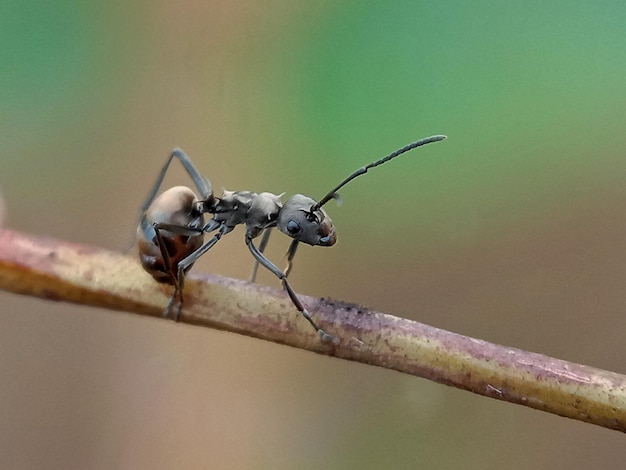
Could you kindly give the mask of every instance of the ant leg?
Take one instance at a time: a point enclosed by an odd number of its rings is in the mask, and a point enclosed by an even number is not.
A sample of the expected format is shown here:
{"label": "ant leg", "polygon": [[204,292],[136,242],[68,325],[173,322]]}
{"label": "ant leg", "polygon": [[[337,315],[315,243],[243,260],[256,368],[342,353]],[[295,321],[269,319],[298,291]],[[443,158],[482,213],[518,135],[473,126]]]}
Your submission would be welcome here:
{"label": "ant leg", "polygon": [[286,278],[289,274],[293,266],[293,259],[296,253],[297,248],[300,241],[293,239],[288,249],[287,254],[287,264],[288,262],[287,268],[283,271]]}
{"label": "ant leg", "polygon": [[182,150],[177,148],[172,151],[160,172],[144,203],[141,208],[142,215],[148,208],[153,201],[156,195],[168,169],[173,159],[177,158],[180,162],[194,183],[202,198],[203,199],[207,199],[212,193],[211,185],[207,178],[201,175],[189,158]]}
{"label": "ant leg", "polygon": [[172,263],[163,238],[160,231],[159,227],[154,226],[157,243],[157,247],[158,246],[163,260],[164,270],[171,275],[174,287],[174,291],[164,311],[163,316],[167,318],[169,317],[175,301],[178,297],[178,279],[172,274]]}
{"label": "ant leg", "polygon": [[171,269],[171,260],[163,245],[161,236],[158,230],[166,230],[179,235],[196,236],[212,231],[219,227],[220,229],[212,238],[179,262],[176,268],[176,274],[172,275],[174,282],[174,292],[164,312],[164,317],[169,317],[173,311],[173,320],[178,322],[183,302],[183,294],[185,275],[185,271],[191,267],[197,260],[201,256],[205,253],[225,234],[232,231],[233,227],[228,227],[211,220],[202,228],[187,227],[163,223],[156,223],[155,227],[159,241],[160,248],[165,261],[167,256],[168,263],[167,268]]}
{"label": "ant leg", "polygon": [[203,230],[195,228],[163,223],[156,223],[153,225],[158,245],[163,261],[165,271],[172,276],[174,291],[164,311],[163,316],[167,318],[171,317],[173,311],[173,317],[174,321],[178,321],[183,302],[183,298],[182,294],[183,290],[185,273],[178,268],[174,276],[174,267],[163,237],[160,231],[165,230],[180,235],[195,236],[199,236],[203,235]]}
{"label": "ant leg", "polygon": [[283,288],[286,290],[292,302],[296,308],[312,326],[313,326],[324,342],[336,342],[335,337],[326,333],[325,331],[316,324],[311,315],[304,307],[291,287],[287,280],[287,276],[276,266],[261,253],[252,242],[252,238],[246,236],[245,240],[246,244],[254,257],[260,264],[271,272],[282,281]]}
{"label": "ant leg", "polygon": [[[200,174],[186,154],[182,150],[177,148],[172,151],[160,172],[147,197],[141,207],[139,220],[153,202],[162,183],[169,166],[174,158],[178,159],[194,183],[203,201],[213,200],[211,183],[208,179]],[[136,234],[126,249],[125,252],[129,251],[135,243],[136,239]]]}
{"label": "ant leg", "polygon": [[[271,232],[271,227],[264,230],[261,241],[260,241],[258,249],[260,253],[263,253],[267,245]],[[259,264],[259,262],[255,257],[255,262],[252,271],[249,282],[254,283],[256,278],[257,273]]]}
{"label": "ant leg", "polygon": [[179,262],[178,266],[179,272],[187,269],[196,262],[198,258],[204,254],[211,248],[220,240],[222,236],[228,233],[233,230],[233,227],[229,227],[225,225],[221,225],[218,232],[209,240],[189,255]]}
{"label": "ant leg", "polygon": [[192,237],[193,236],[199,236],[209,231],[214,230],[214,228],[207,230],[204,227],[202,228],[191,226],[183,226],[175,224],[156,222],[152,226],[157,230],[163,230],[168,231],[177,235]]}
{"label": "ant leg", "polygon": [[184,285],[185,273],[178,270],[176,277],[176,281],[174,285],[175,290],[169,302],[164,311],[163,316],[167,318],[172,317],[173,321],[178,322],[183,303],[183,291]]}

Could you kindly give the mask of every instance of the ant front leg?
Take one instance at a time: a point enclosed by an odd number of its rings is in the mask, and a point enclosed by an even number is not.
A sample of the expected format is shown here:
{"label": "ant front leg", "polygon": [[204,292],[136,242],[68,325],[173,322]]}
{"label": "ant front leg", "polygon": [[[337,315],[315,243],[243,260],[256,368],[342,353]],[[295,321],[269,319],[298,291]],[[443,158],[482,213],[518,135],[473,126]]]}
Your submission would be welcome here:
{"label": "ant front leg", "polygon": [[[287,258],[287,266],[283,272],[286,278],[290,273],[293,266],[293,259],[295,255],[299,242],[299,241],[294,239],[291,243],[286,254]],[[259,244],[258,250],[262,255],[266,247],[269,239],[271,228],[267,228],[264,232],[261,240]],[[254,283],[256,278],[257,273],[259,264],[260,264],[259,260],[255,258],[255,261],[250,279],[250,282]]]}
{"label": "ant front leg", "polygon": [[[271,234],[271,227],[266,229],[263,233],[263,235],[259,244],[258,251],[262,254],[266,248],[269,238]],[[252,271],[249,282],[254,283],[256,278],[257,272],[258,270],[259,262],[255,257],[255,262]]]}
{"label": "ant front leg", "polygon": [[312,326],[313,326],[324,342],[336,342],[336,338],[333,336],[328,334],[316,324],[311,315],[304,307],[291,287],[287,280],[287,275],[283,272],[260,252],[252,242],[252,238],[248,235],[246,235],[245,242],[254,257],[257,261],[259,263],[281,280],[283,287],[287,292],[292,302],[296,308]]}

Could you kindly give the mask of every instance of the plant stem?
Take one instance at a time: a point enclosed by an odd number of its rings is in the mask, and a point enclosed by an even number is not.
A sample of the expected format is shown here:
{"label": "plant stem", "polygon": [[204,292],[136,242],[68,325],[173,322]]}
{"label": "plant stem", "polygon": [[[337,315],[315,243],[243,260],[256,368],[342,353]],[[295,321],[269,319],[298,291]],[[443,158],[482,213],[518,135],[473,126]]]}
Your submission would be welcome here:
{"label": "plant stem", "polygon": [[[356,305],[303,296],[298,297],[324,329],[338,338],[337,344],[322,342],[316,333],[295,309],[283,291],[241,281],[206,274],[189,276],[184,295],[185,304],[180,317],[181,322],[234,332],[327,355],[396,370],[487,396],[621,431],[626,433],[626,376],[533,353],[463,336],[416,322],[369,310]],[[56,301],[63,301],[160,317],[172,291],[171,286],[159,284],[144,272],[135,258],[98,248],[64,242],[8,230],[0,230],[0,289]]]}

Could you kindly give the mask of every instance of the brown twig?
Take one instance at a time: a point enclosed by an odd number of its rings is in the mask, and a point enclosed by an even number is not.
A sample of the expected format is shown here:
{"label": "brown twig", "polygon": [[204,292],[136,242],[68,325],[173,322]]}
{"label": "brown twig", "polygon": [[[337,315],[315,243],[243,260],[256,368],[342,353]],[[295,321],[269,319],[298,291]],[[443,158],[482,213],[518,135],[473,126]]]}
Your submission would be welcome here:
{"label": "brown twig", "polygon": [[[303,302],[324,329],[339,338],[338,344],[323,343],[307,322],[296,312],[285,293],[279,290],[212,275],[190,276],[185,289],[185,305],[179,321],[234,332],[341,358],[392,369],[502,400],[520,404],[559,415],[626,432],[626,376],[525,351],[493,344],[348,304],[301,296]],[[155,283],[134,258],[101,249],[38,237],[7,230],[0,230],[0,289],[57,301],[65,301],[160,317],[171,292],[171,287]]]}

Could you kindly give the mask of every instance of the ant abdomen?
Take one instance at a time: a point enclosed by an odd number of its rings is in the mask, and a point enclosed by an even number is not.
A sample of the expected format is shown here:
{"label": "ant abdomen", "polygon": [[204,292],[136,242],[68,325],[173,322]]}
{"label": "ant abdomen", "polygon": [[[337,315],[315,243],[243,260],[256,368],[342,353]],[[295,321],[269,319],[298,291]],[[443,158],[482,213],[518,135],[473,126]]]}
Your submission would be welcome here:
{"label": "ant abdomen", "polygon": [[[197,211],[198,198],[190,188],[182,186],[176,186],[164,192],[155,199],[141,217],[137,230],[137,238],[140,258],[143,268],[159,282],[176,285],[178,278],[178,266],[181,261],[200,247],[203,242],[203,235],[197,234],[192,236],[185,234],[177,234],[161,228],[158,236],[155,225],[164,224],[185,227],[202,227],[204,223],[203,215]],[[184,270],[190,270],[191,265]]]}

